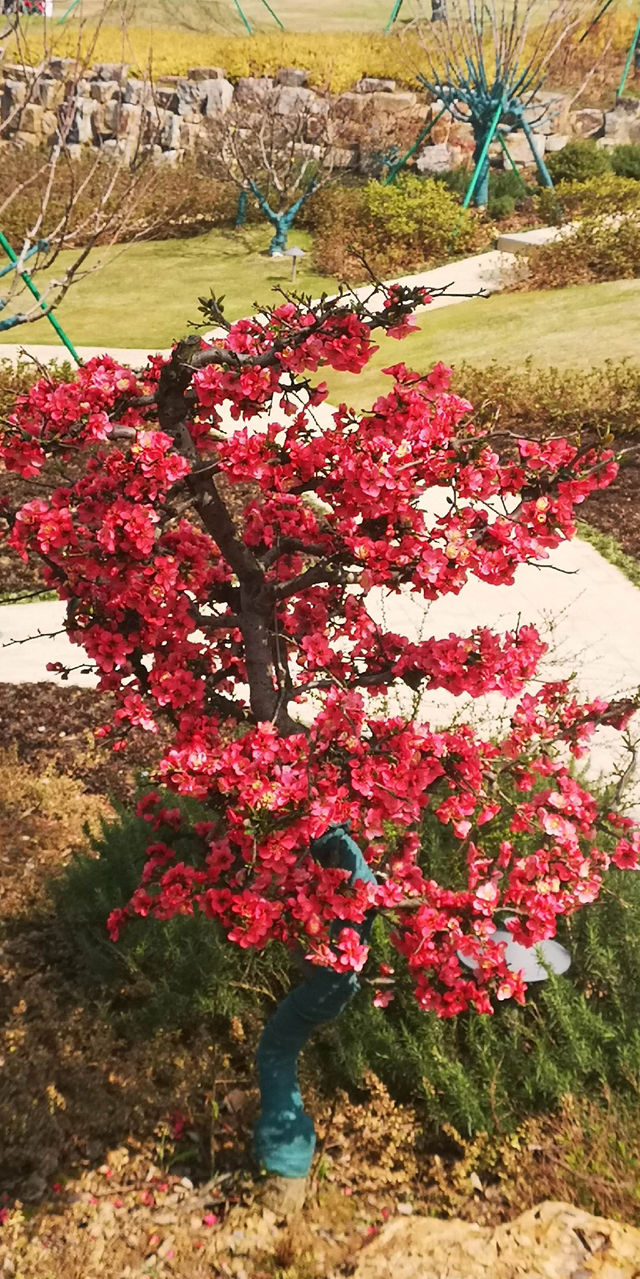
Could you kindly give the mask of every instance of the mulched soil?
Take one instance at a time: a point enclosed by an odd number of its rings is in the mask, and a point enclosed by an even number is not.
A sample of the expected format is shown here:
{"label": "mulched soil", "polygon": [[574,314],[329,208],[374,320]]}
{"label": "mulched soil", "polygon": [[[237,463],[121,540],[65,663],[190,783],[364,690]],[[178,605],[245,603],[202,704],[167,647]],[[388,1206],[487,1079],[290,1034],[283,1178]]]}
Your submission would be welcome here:
{"label": "mulched soil", "polygon": [[112,721],[114,700],[110,694],[98,693],[91,689],[42,682],[33,684],[0,683],[0,741],[14,744],[19,760],[38,770],[49,767],[79,782],[84,790],[91,795],[108,796],[124,802],[130,800],[136,791],[137,779],[141,771],[152,769],[168,740],[168,732],[161,727],[156,735],[136,728],[129,733],[125,750],[115,754],[108,744],[95,738],[93,730]]}

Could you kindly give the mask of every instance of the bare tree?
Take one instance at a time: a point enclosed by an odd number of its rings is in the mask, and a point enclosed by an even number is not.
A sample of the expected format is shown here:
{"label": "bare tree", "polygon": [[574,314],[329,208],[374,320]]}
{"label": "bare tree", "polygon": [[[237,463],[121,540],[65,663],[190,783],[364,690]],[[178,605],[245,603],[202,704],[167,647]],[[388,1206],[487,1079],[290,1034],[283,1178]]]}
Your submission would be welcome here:
{"label": "bare tree", "polygon": [[[153,166],[149,163],[153,139],[153,89],[147,81],[150,110],[136,113],[118,96],[106,105],[113,116],[111,145],[80,150],[82,116],[87,100],[87,81],[100,25],[88,43],[84,28],[79,28],[74,58],[57,58],[48,26],[44,23],[42,49],[37,64],[33,65],[22,28],[18,3],[6,15],[0,36],[0,143],[3,147],[5,181],[0,196],[0,331],[16,328],[48,315],[58,329],[53,312],[74,283],[101,264],[92,252],[98,244],[106,248],[133,237],[137,211],[155,177]],[[2,231],[9,221],[13,227],[12,243]]]}
{"label": "bare tree", "polygon": [[268,251],[271,256],[281,255],[286,249],[289,233],[297,216],[316,191],[331,179],[333,166],[332,130],[328,117],[328,102],[305,89],[285,90],[298,98],[301,104],[286,111],[279,111],[280,90],[266,90],[260,107],[248,122],[247,115],[232,107],[219,125],[214,136],[215,152],[213,167],[218,176],[231,180],[243,194],[254,197],[260,211],[272,226],[274,233]]}

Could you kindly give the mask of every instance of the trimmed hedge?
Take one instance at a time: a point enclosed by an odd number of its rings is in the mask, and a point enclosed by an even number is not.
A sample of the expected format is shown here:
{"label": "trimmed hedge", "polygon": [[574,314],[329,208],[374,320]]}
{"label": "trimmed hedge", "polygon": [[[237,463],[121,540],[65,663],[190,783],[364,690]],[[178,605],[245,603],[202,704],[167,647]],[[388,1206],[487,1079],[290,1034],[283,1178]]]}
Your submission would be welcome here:
{"label": "trimmed hedge", "polygon": [[535,249],[528,259],[529,275],[513,287],[519,290],[546,289],[566,287],[571,285],[629,278],[640,276],[640,207],[616,219],[611,216],[584,218],[571,233],[560,240]]}
{"label": "trimmed hedge", "polygon": [[611,163],[606,151],[597,147],[594,139],[571,139],[562,150],[549,155],[546,159],[547,168],[554,182],[579,182],[602,176],[611,171]]}
{"label": "trimmed hedge", "polygon": [[562,223],[580,217],[590,218],[624,213],[640,207],[640,183],[634,179],[609,172],[599,177],[595,177],[582,181],[561,181],[555,188],[546,188],[535,197],[535,206],[538,217],[544,225]]}

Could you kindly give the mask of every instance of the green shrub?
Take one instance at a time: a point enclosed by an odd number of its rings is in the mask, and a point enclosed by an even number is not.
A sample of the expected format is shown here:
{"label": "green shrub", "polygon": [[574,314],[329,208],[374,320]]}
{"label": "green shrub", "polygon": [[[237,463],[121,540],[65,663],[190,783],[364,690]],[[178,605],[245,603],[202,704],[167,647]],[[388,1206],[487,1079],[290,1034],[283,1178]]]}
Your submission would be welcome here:
{"label": "green shrub", "polygon": [[620,177],[640,181],[640,144],[620,144],[612,149],[610,154],[611,166],[615,174]]}
{"label": "green shrub", "polygon": [[[511,215],[515,210],[526,206],[532,195],[532,189],[528,187],[520,176],[510,169],[505,171],[491,169],[489,180],[489,197],[487,211],[490,218],[497,220]],[[438,175],[436,180],[446,186],[449,190],[463,198],[467,192],[474,170],[465,164],[452,170],[446,171]]]}
{"label": "green shrub", "polygon": [[553,188],[546,188],[535,197],[535,205],[538,216],[544,224],[557,224],[581,217],[595,217],[625,212],[640,207],[640,184],[631,178],[617,175],[611,172],[599,177],[591,178],[584,181],[563,181]]}
{"label": "green shrub", "polygon": [[601,217],[584,218],[571,233],[559,240],[536,249],[528,258],[529,275],[515,287],[527,290],[557,288],[577,284],[637,277],[640,273],[640,208],[617,218]]}
{"label": "green shrub", "polygon": [[483,368],[462,364],[455,370],[454,389],[474,405],[474,419],[483,426],[491,426],[499,412],[500,428],[520,436],[545,432],[562,435],[573,435],[582,431],[590,437],[600,433],[620,437],[640,431],[640,364],[628,362],[616,363],[608,361],[592,370],[541,368],[530,361],[521,368],[503,366],[495,361]]}
{"label": "green shrub", "polygon": [[555,184],[563,181],[580,182],[606,174],[612,169],[609,157],[605,151],[597,147],[594,139],[571,139],[563,149],[548,156],[546,160],[547,167]]}
{"label": "green shrub", "polygon": [[[280,997],[289,984],[289,967],[286,954],[274,946],[266,956],[252,956],[227,943],[219,927],[199,912],[192,917],[179,916],[165,923],[135,918],[124,930],[117,945],[110,942],[105,925],[112,909],[125,906],[140,881],[147,845],[153,840],[149,825],[119,805],[115,820],[102,822],[102,836],[93,842],[93,855],[77,855],[50,887],[58,913],[80,953],[84,978],[101,991],[112,989],[111,1013],[119,1024],[145,1033],[160,1026],[167,1028],[185,1027],[199,1019],[218,1019],[222,1026],[234,1015],[261,1014]],[[170,797],[171,807],[179,806],[194,822],[204,817],[200,806]],[[186,835],[180,841],[180,858],[189,864],[197,844]]]}
{"label": "green shrub", "polygon": [[437,262],[454,251],[462,253],[472,245],[474,237],[474,215],[461,207],[459,199],[437,180],[406,174],[388,186],[376,181],[355,187],[333,186],[317,193],[310,211],[310,222],[315,234],[315,251],[317,266],[324,272],[346,278],[363,275],[362,258],[378,274],[417,269]]}
{"label": "green shrub", "polygon": [[[444,1022],[419,1010],[406,977],[401,977],[394,1003],[384,1012],[373,1007],[367,985],[340,1020],[317,1036],[307,1055],[307,1070],[322,1089],[361,1084],[364,1070],[373,1070],[396,1098],[423,1102],[432,1129],[450,1122],[463,1134],[515,1127],[526,1115],[555,1108],[567,1093],[596,1093],[604,1087],[636,1091],[640,1085],[640,876],[610,872],[600,901],[565,924],[562,938],[574,960],[568,974],[531,987],[527,1006],[498,1005],[493,1017],[466,1015]],[[260,955],[250,955],[225,942],[218,929],[203,917],[179,917],[165,924],[140,919],[126,928],[117,947],[108,942],[104,925],[110,909],[125,902],[137,884],[150,832],[146,824],[120,809],[116,820],[105,824],[93,856],[77,857],[53,885],[58,912],[82,958],[82,975],[102,1010],[128,1034],[147,1033],[158,1026],[194,1028],[203,1021],[223,1043],[231,1017],[240,1017],[248,1032],[247,1051],[252,1051],[262,1020],[295,978],[288,957],[275,945]],[[453,885],[465,872],[456,862],[456,841],[438,822],[425,823],[422,860],[429,874]],[[374,927],[372,967],[393,957],[381,919]],[[183,811],[194,819],[202,815],[200,806],[180,800]],[[190,861],[190,840],[182,837],[179,856]]]}

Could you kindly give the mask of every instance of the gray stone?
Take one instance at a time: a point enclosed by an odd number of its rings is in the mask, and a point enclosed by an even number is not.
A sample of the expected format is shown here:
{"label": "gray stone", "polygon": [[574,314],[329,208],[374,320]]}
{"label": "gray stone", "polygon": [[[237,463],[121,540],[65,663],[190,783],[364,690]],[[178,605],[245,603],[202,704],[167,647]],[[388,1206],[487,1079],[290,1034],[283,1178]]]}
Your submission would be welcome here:
{"label": "gray stone", "polygon": [[[339,169],[344,170],[357,168],[359,157],[359,150],[356,148],[350,148],[330,147],[327,152],[324,159],[324,167],[330,169]],[[319,152],[321,148],[311,148]]]}
{"label": "gray stone", "polygon": [[125,64],[119,63],[98,63],[93,66],[93,72],[96,79],[103,81],[115,81],[122,83],[127,79],[129,67]]}
{"label": "gray stone", "polygon": [[104,104],[120,93],[120,85],[118,81],[113,80],[111,81],[95,81],[91,87],[91,96],[94,101]]}
{"label": "gray stone", "polygon": [[37,100],[45,109],[50,110],[54,109],[59,106],[64,96],[64,87],[62,83],[51,78],[42,77],[37,83],[36,88]]}
{"label": "gray stone", "polygon": [[154,89],[152,84],[143,80],[127,79],[122,89],[121,96],[124,103],[135,105],[142,104],[152,104],[154,101]]}
{"label": "gray stone", "polygon": [[75,114],[72,129],[72,137],[74,142],[85,145],[91,143],[93,139],[93,116],[97,108],[94,102],[83,98],[79,103]]}
{"label": "gray stone", "polygon": [[[514,162],[525,167],[535,165],[535,159],[528,141],[523,131],[505,134],[505,141]],[[545,153],[547,140],[545,134],[537,134],[535,138],[535,145],[538,155],[542,157]],[[505,154],[504,159],[504,168],[509,167],[509,163]]]}
{"label": "gray stone", "polygon": [[446,142],[425,147],[416,159],[416,167],[420,173],[439,173],[453,168],[452,149]]}
{"label": "gray stone", "polygon": [[10,79],[5,79],[3,88],[2,99],[3,104],[2,113],[2,118],[5,120],[12,110],[25,104],[27,100],[27,85],[23,82]]}
{"label": "gray stone", "polygon": [[279,69],[276,75],[276,82],[282,86],[291,87],[303,87],[307,86],[309,73],[306,70],[287,67]]}
{"label": "gray stone", "polygon": [[155,101],[159,107],[172,112],[176,112],[178,108],[178,95],[175,87],[168,86],[160,86],[155,89],[154,96]]}
{"label": "gray stone", "polygon": [[395,92],[396,88],[396,81],[391,79],[387,79],[371,77],[363,77],[355,86],[356,92],[363,93],[381,93],[390,94]]}
{"label": "gray stone", "polygon": [[594,108],[586,108],[575,112],[571,112],[569,116],[572,134],[578,137],[587,138],[595,138],[602,134],[605,124],[604,112]]}
{"label": "gray stone", "polygon": [[546,141],[546,151],[550,153],[557,152],[564,149],[569,140],[569,135],[556,133],[548,135]]}
{"label": "gray stone", "polygon": [[417,95],[412,92],[397,92],[391,93],[375,92],[370,95],[369,103],[374,112],[389,115],[398,115],[413,109],[417,103]]}
{"label": "gray stone", "polygon": [[234,102],[240,106],[246,105],[250,106],[263,105],[268,98],[273,88],[273,80],[267,77],[244,77],[237,80],[234,96]]}
{"label": "gray stone", "polygon": [[40,136],[42,132],[42,122],[44,113],[44,109],[40,106],[34,103],[28,103],[22,110],[20,116],[20,130],[24,133],[34,133]]}
{"label": "gray stone", "polygon": [[30,133],[19,129],[15,134],[13,140],[18,147],[25,148],[31,147],[36,148],[41,144],[41,139],[38,133]]}
{"label": "gray stone", "polygon": [[220,79],[226,79],[226,71],[220,67],[197,67],[189,69],[187,76],[188,80],[196,82]]}
{"label": "gray stone", "polygon": [[234,87],[227,79],[214,79],[209,81],[204,81],[201,86],[204,94],[203,106],[205,115],[212,116],[222,114],[229,110],[234,99]]}
{"label": "gray stone", "polygon": [[[203,106],[206,93],[202,86],[203,82],[181,81],[176,88],[177,100],[177,114],[193,123],[203,114]],[[218,80],[213,83],[220,83]]]}
{"label": "gray stone", "polygon": [[48,64],[48,73],[51,78],[62,81],[76,78],[80,69],[76,60],[71,58],[51,58]]}
{"label": "gray stone", "polygon": [[341,95],[332,102],[331,107],[331,117],[337,120],[345,119],[352,120],[362,120],[366,105],[366,100],[361,94],[351,93],[346,93]]}
{"label": "gray stone", "polygon": [[273,108],[276,114],[287,115],[328,112],[328,104],[324,99],[320,98],[311,90],[302,87],[282,86],[275,92]]}

